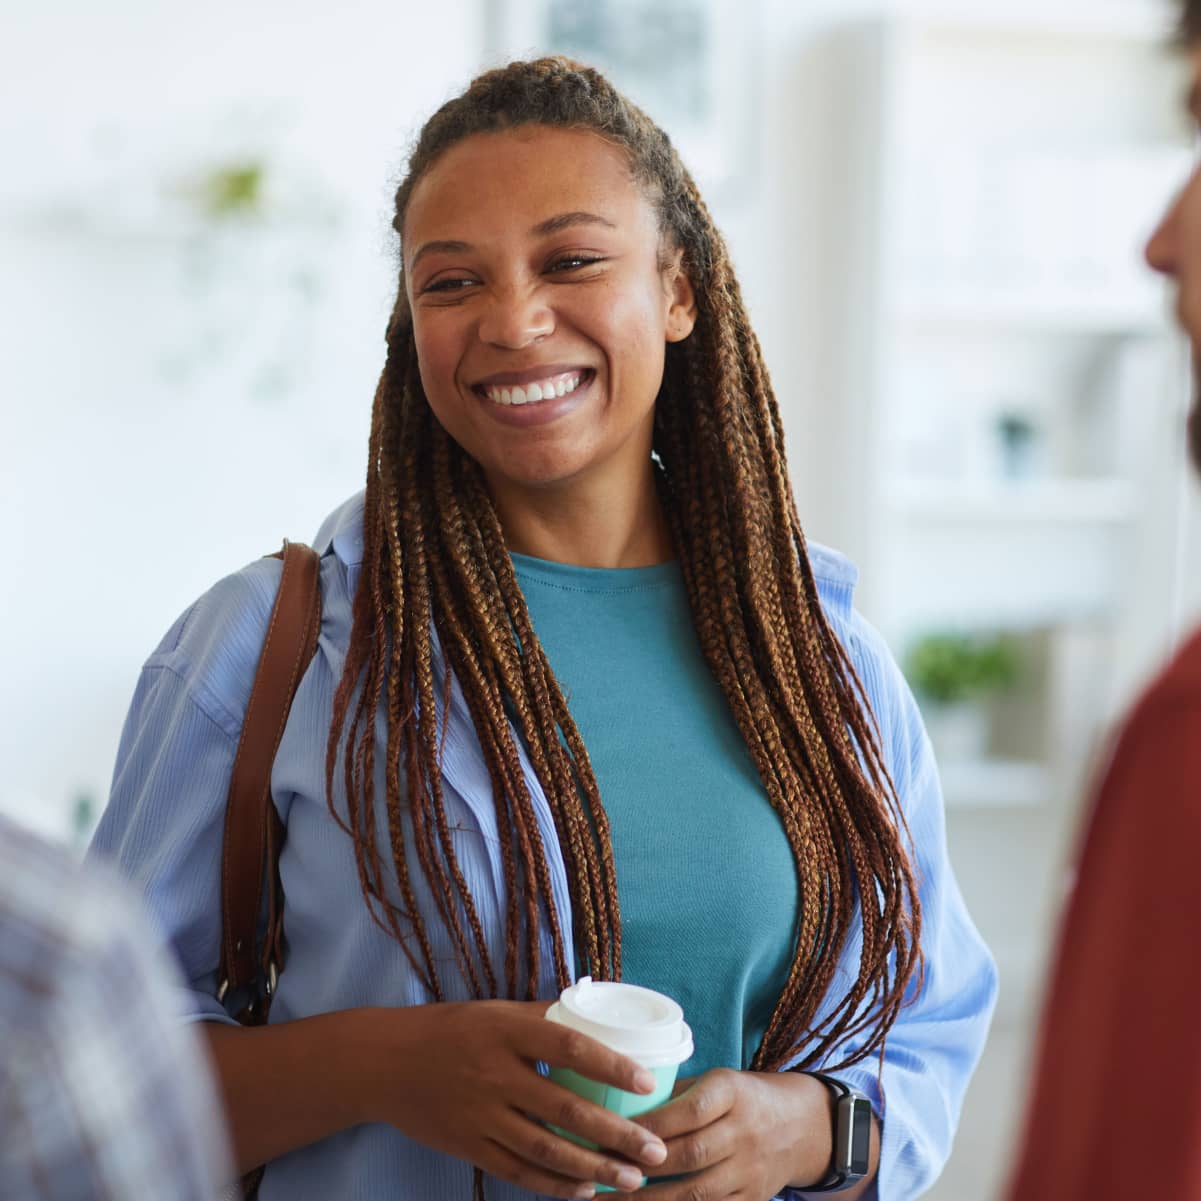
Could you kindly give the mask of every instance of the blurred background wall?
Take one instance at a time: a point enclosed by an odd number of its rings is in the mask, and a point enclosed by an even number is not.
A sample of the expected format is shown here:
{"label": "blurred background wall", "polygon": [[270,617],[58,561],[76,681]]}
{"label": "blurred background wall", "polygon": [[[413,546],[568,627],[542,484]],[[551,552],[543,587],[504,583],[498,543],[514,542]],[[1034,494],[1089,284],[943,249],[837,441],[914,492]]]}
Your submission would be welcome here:
{"label": "blurred background wall", "polygon": [[1115,715],[1201,607],[1201,521],[1181,449],[1188,369],[1160,287],[1140,265],[1138,248],[1190,161],[1189,134],[1179,114],[1180,71],[1162,47],[1171,7],[1151,0],[1046,0],[1037,7],[968,0],[931,6],[868,0],[493,0],[210,3],[202,9],[120,0],[103,8],[78,0],[4,1],[0,53],[0,325],[0,502],[7,526],[0,586],[4,721],[0,723],[0,811],[80,846],[103,805],[120,726],[140,664],[178,612],[217,578],[289,537],[311,539],[323,515],[363,483],[368,417],[396,275],[389,199],[416,126],[484,64],[548,44],[599,58],[677,137],[726,233],[785,416],[794,486],[809,536],[846,549],[863,571],[860,605],[883,630],[919,692],[943,766],[952,852],[968,900],[1003,969],[1001,1011],[939,1199],[984,1201],[1002,1173],[1050,933],[1082,792]]}

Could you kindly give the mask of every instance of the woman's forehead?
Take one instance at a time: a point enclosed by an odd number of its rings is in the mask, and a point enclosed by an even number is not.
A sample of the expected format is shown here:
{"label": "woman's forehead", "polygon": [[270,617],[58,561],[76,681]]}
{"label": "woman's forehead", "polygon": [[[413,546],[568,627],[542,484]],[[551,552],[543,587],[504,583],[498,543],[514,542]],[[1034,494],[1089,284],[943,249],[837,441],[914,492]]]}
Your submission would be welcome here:
{"label": "woman's forehead", "polygon": [[466,238],[462,227],[487,229],[529,218],[531,227],[555,213],[577,211],[596,212],[613,220],[641,217],[639,210],[651,211],[643,188],[633,177],[627,151],[590,130],[539,125],[524,125],[500,131],[472,134],[449,148],[432,163],[413,188],[405,216],[403,239],[407,258],[416,238]]}

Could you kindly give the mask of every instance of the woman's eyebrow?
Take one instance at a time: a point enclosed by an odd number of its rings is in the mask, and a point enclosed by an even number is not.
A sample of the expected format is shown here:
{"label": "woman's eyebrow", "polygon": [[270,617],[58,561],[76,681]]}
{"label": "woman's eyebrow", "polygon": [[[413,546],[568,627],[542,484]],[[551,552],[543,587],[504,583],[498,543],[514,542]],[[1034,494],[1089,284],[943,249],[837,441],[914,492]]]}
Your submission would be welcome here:
{"label": "woman's eyebrow", "polygon": [[414,268],[423,256],[429,253],[463,253],[472,249],[470,244],[462,241],[452,240],[438,240],[425,243],[416,251],[409,265],[410,271]]}
{"label": "woman's eyebrow", "polygon": [[587,224],[600,225],[610,229],[618,228],[613,222],[599,215],[585,211],[572,211],[553,216],[539,223],[532,228],[531,233],[535,236],[545,236],[560,232],[574,225]]}
{"label": "woman's eyebrow", "polygon": [[[615,223],[600,215],[580,210],[558,214],[544,220],[533,227],[530,232],[534,236],[542,237],[554,234],[576,225],[597,225],[612,229],[618,228]],[[472,244],[458,240],[435,240],[423,244],[415,253],[409,265],[410,270],[416,267],[421,258],[430,253],[464,253],[473,249]]]}

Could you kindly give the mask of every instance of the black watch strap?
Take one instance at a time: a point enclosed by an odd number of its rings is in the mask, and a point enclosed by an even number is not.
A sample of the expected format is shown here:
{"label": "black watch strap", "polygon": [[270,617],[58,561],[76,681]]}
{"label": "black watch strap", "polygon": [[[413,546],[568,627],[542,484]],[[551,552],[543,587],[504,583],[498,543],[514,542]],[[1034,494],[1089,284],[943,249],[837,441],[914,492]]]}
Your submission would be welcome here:
{"label": "black watch strap", "polygon": [[833,1076],[818,1072],[806,1072],[811,1076],[823,1082],[837,1094],[832,1139],[833,1148],[830,1168],[826,1176],[814,1185],[801,1190],[806,1193],[817,1192],[836,1192],[853,1186],[865,1176],[869,1170],[872,1106],[869,1098]]}

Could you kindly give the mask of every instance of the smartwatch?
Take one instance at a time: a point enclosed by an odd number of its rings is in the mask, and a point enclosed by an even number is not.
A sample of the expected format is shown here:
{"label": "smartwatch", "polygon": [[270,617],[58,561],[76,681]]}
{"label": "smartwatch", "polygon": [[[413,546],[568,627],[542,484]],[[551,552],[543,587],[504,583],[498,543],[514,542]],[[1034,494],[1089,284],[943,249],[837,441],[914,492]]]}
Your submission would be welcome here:
{"label": "smartwatch", "polygon": [[814,1185],[798,1190],[803,1193],[840,1191],[853,1186],[868,1174],[872,1115],[871,1101],[866,1095],[853,1089],[835,1077],[818,1072],[806,1072],[831,1088],[838,1096],[833,1123],[833,1150],[830,1168],[825,1177]]}

